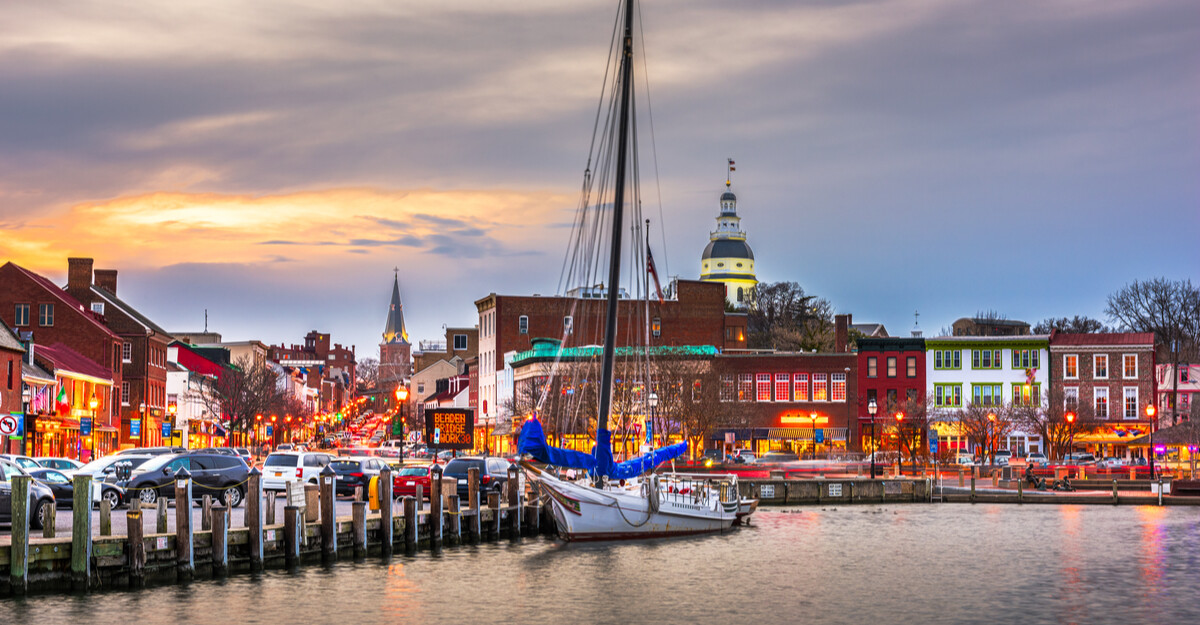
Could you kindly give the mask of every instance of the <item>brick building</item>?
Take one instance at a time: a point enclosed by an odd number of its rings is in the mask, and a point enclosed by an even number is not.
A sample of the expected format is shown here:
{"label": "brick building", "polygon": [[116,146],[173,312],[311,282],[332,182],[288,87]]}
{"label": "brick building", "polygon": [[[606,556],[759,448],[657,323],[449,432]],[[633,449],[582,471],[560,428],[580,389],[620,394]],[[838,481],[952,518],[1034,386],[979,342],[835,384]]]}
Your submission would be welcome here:
{"label": "brick building", "polygon": [[1065,409],[1074,408],[1083,422],[1091,422],[1090,432],[1075,435],[1074,442],[1076,448],[1093,452],[1098,456],[1129,456],[1128,441],[1149,431],[1151,420],[1144,409],[1155,402],[1157,392],[1155,339],[1153,333],[1112,333],[1070,334],[1054,332],[1050,337],[1050,351],[1051,387],[1060,387]]}
{"label": "brick building", "polygon": [[[107,382],[96,389],[99,403],[107,407],[120,400],[109,396],[122,383],[121,349],[125,341],[103,323],[103,317],[46,278],[10,262],[0,267],[0,320],[17,331],[30,333],[30,340],[38,346],[61,344],[107,372],[102,376],[92,376]],[[66,407],[36,415],[33,420],[68,436],[79,436],[79,413],[71,413]],[[102,446],[116,446],[116,434],[122,426],[118,415],[109,415],[106,409],[103,423],[97,430],[101,437]]]}
{"label": "brick building", "polygon": [[347,348],[339,344],[330,342],[330,335],[313,330],[306,334],[304,345],[274,346],[269,347],[268,359],[276,362],[283,366],[301,369],[307,377],[307,387],[320,390],[320,411],[329,412],[339,410],[351,399],[356,387],[356,363],[354,346]]}
{"label": "brick building", "polygon": [[[17,336],[8,328],[7,324],[0,324],[0,377],[0,418],[13,415],[17,420],[7,420],[23,432],[25,419],[22,401],[22,365],[26,349]],[[24,453],[21,442],[12,434],[4,431],[0,436],[0,453]]]}
{"label": "brick building", "polygon": [[874,418],[876,443],[888,416],[893,414],[909,401],[923,402],[926,394],[926,366],[925,339],[918,337],[890,337],[886,338],[859,338],[857,342],[858,351],[857,364],[857,387],[859,391],[857,405],[857,416],[863,438],[861,449],[871,449],[871,429],[872,417],[867,409],[871,400],[876,402],[877,412]]}
{"label": "brick building", "polygon": [[93,258],[69,258],[67,292],[101,317],[105,325],[122,339],[121,358],[121,382],[113,388],[119,392],[119,407],[121,414],[120,443],[135,446],[157,446],[162,444],[161,425],[166,415],[166,385],[167,347],[172,339],[166,331],[117,296],[117,270],[93,269]]}
{"label": "brick building", "polygon": [[[479,401],[477,423],[481,425],[494,421],[500,413],[500,405],[511,396],[511,372],[505,373],[505,356],[532,349],[532,339],[546,337],[563,340],[563,348],[603,344],[604,338],[605,288],[579,290],[573,297],[551,296],[514,296],[491,294],[475,302],[479,316]],[[644,344],[646,339],[643,319],[649,309],[649,346],[713,345],[721,349],[740,349],[746,346],[746,318],[744,314],[726,313],[724,283],[677,280],[673,298],[665,301],[623,298],[618,301],[617,347]]]}

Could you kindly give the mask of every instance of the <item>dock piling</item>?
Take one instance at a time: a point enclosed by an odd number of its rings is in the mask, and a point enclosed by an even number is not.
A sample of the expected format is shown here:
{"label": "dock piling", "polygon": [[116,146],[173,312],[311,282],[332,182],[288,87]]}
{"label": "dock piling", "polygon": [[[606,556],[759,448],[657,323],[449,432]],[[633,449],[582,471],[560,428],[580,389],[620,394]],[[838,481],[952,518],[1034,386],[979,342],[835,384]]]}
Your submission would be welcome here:
{"label": "dock piling", "polygon": [[319,499],[322,547],[322,557],[327,560],[335,560],[337,556],[337,534],[336,511],[336,488],[337,476],[332,467],[327,465],[320,473],[320,484]]}
{"label": "dock piling", "polygon": [[386,464],[380,473],[378,481],[381,527],[380,531],[381,553],[382,557],[389,557],[392,553],[394,541],[393,489],[393,479],[391,475],[391,470]]}
{"label": "dock piling", "polygon": [[140,508],[128,511],[126,515],[127,536],[130,579],[130,587],[135,588],[144,587],[145,581],[146,552],[144,538],[143,514]]}
{"label": "dock piling", "polygon": [[352,505],[352,526],[354,553],[354,558],[364,558],[367,552],[366,512],[367,506],[367,502],[360,500],[355,500]]}
{"label": "dock piling", "polygon": [[194,557],[193,530],[191,519],[192,495],[192,481],[190,471],[185,467],[179,470],[175,476],[177,575],[181,581],[189,581],[194,578],[195,568]]}
{"label": "dock piling", "polygon": [[264,523],[261,472],[258,468],[252,468],[249,473],[248,490],[245,514],[245,520],[248,532],[251,571],[261,571],[263,567],[263,529]]}
{"label": "dock piling", "polygon": [[[9,570],[11,593],[22,595],[28,591],[28,572],[30,513],[37,514],[36,509],[30,510],[30,496],[31,476],[21,474],[12,476],[10,494],[11,532],[10,565]],[[34,506],[41,506],[40,501]]]}
{"label": "dock piling", "polygon": [[90,587],[92,580],[92,546],[91,483],[91,476],[76,474],[73,479],[72,537],[71,566],[73,585],[76,590],[85,590]]}
{"label": "dock piling", "polygon": [[418,499],[405,496],[403,502],[405,554],[410,556],[415,554],[417,550],[417,534],[418,516],[417,511]]}
{"label": "dock piling", "polygon": [[302,543],[301,531],[303,527],[300,507],[291,505],[285,505],[284,511],[285,564],[289,567],[297,566],[300,561],[300,547]]}
{"label": "dock piling", "polygon": [[215,507],[210,505],[210,520],[209,524],[211,532],[211,558],[214,576],[225,576],[228,572],[228,522],[229,518],[225,507],[218,503]]}

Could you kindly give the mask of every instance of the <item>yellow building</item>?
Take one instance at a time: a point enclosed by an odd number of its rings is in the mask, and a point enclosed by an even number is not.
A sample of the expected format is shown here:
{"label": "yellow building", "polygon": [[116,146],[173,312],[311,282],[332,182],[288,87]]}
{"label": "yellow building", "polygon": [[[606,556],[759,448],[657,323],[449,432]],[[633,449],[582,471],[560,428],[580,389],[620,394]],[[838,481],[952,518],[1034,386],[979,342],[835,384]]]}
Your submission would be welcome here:
{"label": "yellow building", "polygon": [[750,300],[757,282],[755,274],[753,253],[740,226],[740,218],[736,212],[737,197],[729,188],[731,184],[727,178],[727,190],[720,196],[720,213],[717,218],[718,228],[710,234],[710,241],[703,253],[700,281],[725,283],[726,289],[726,302],[736,308],[745,308]]}

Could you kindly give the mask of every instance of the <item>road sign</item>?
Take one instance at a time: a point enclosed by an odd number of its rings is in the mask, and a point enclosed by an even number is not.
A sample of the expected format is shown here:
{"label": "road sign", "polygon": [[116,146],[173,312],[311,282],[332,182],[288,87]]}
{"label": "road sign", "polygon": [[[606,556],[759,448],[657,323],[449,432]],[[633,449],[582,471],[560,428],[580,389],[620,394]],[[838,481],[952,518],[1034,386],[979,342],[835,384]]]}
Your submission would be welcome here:
{"label": "road sign", "polygon": [[16,435],[20,426],[19,417],[10,414],[0,416],[0,435]]}
{"label": "road sign", "polygon": [[162,422],[162,435],[164,438],[168,438],[172,436],[172,424],[168,421]]}
{"label": "road sign", "polygon": [[931,453],[935,455],[938,451],[938,434],[936,429],[930,428],[928,435],[929,447]]}
{"label": "road sign", "polygon": [[436,446],[440,441],[441,428],[434,428],[433,433],[433,442]]}
{"label": "road sign", "polygon": [[824,443],[824,434],[823,429],[815,429],[815,443]]}
{"label": "road sign", "polygon": [[80,435],[85,436],[91,435],[92,431],[92,421],[91,417],[82,417],[80,420]]}
{"label": "road sign", "polygon": [[141,424],[141,419],[130,419],[130,438],[140,438]]}

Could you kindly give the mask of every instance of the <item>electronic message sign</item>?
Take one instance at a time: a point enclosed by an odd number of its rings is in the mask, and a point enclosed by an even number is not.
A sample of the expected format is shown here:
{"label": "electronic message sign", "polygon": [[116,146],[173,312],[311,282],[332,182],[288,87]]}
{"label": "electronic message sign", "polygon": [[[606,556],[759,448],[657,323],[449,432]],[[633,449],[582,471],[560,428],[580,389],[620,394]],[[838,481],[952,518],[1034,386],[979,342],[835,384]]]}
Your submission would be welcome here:
{"label": "electronic message sign", "polygon": [[474,412],[470,409],[446,408],[426,408],[425,413],[425,441],[428,447],[441,449],[460,450],[471,450],[474,446]]}

